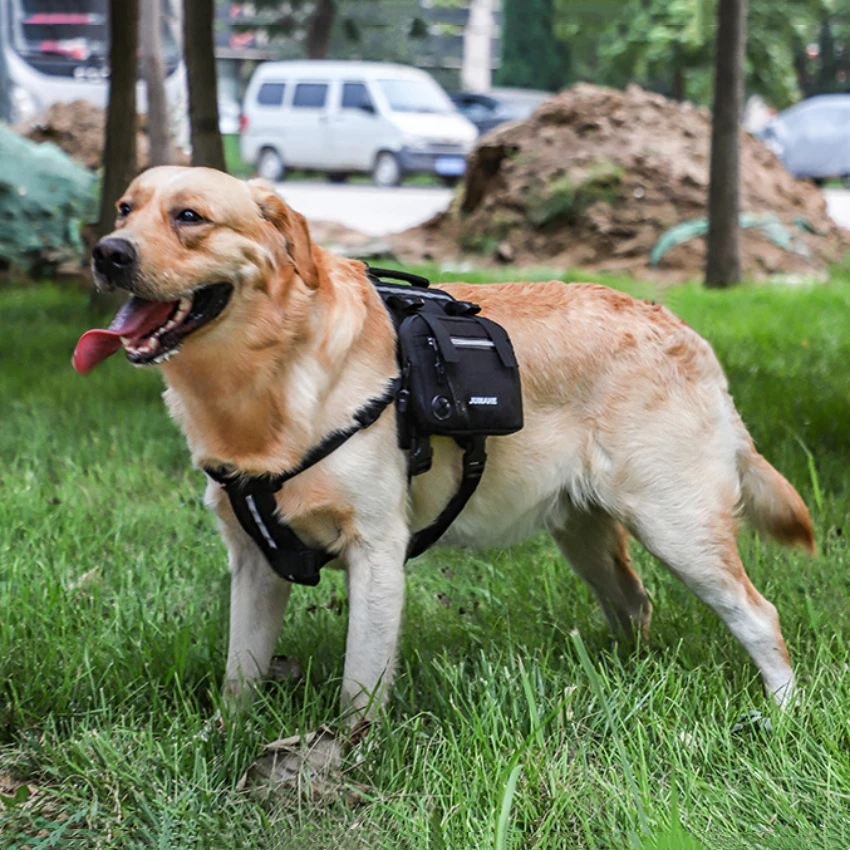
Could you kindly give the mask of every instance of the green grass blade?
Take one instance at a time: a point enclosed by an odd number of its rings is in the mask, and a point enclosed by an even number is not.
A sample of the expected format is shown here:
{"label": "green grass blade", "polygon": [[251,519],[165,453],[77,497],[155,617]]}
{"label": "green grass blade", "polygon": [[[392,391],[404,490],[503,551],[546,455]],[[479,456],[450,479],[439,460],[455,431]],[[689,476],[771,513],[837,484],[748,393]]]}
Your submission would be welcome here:
{"label": "green grass blade", "polygon": [[496,825],[494,841],[494,850],[507,850],[508,829],[512,804],[518,780],[523,767],[517,763],[512,769],[503,787],[499,807],[499,813]]}
{"label": "green grass blade", "polygon": [[597,674],[592,664],[583,641],[578,631],[574,630],[571,636],[579,656],[580,661],[604,712],[609,730],[615,743],[620,762],[637,815],[641,834],[646,834],[650,831],[644,803],[638,788],[615,717]]}

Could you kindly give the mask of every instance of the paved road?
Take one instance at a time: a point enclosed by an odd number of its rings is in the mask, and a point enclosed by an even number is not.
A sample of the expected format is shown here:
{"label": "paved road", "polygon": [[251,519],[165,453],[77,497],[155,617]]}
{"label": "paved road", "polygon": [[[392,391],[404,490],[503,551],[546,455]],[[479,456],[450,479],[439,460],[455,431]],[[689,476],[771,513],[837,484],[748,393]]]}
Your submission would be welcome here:
{"label": "paved road", "polygon": [[322,183],[282,182],[275,187],[288,204],[311,220],[335,221],[372,236],[377,236],[402,231],[421,223],[448,207],[453,195],[451,190],[441,188],[407,187],[385,189],[360,185],[337,185]]}
{"label": "paved road", "polygon": [[[370,186],[299,182],[291,183],[284,182],[277,185],[277,189],[287,202],[309,219],[334,221],[373,236],[402,231],[423,222],[436,213],[447,208],[453,195],[451,190],[439,188],[409,187],[382,189]],[[850,190],[830,189],[824,192],[830,214],[842,226],[850,228]]]}
{"label": "paved road", "polygon": [[832,218],[840,225],[846,228],[850,228],[850,190],[842,189],[828,189],[823,191],[827,202],[828,210]]}

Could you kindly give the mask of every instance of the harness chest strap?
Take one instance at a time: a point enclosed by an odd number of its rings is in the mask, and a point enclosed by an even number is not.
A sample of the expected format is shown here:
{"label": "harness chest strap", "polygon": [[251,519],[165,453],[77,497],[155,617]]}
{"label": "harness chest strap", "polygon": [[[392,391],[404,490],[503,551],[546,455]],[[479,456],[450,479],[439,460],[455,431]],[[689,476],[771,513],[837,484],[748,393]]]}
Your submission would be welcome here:
{"label": "harness chest strap", "polygon": [[374,424],[386,408],[396,399],[401,382],[397,377],[389,385],[385,393],[369,402],[354,414],[355,424],[344,430],[331,433],[311,450],[296,468],[277,475],[250,476],[240,475],[221,467],[204,467],[205,473],[224,488],[240,525],[259,547],[275,572],[288,581],[312,586],[319,583],[320,569],[336,556],[322,550],[307,546],[290,527],[278,518],[276,495],[284,483],[316,464],[335,451],[356,433]]}
{"label": "harness chest strap", "polygon": [[[312,586],[319,584],[321,568],[336,556],[321,549],[308,546],[277,514],[276,494],[284,483],[326,457],[353,435],[374,423],[383,411],[395,398],[399,389],[399,380],[395,379],[384,395],[372,401],[355,415],[356,424],[348,429],[332,434],[310,452],[296,469],[276,476],[238,476],[222,468],[204,467],[206,474],[224,488],[240,525],[258,546],[275,572],[287,581]],[[466,441],[457,440],[464,449],[461,483],[458,490],[434,522],[411,537],[405,559],[419,556],[439,539],[458,516],[477,488],[486,464],[485,437],[474,437]]]}

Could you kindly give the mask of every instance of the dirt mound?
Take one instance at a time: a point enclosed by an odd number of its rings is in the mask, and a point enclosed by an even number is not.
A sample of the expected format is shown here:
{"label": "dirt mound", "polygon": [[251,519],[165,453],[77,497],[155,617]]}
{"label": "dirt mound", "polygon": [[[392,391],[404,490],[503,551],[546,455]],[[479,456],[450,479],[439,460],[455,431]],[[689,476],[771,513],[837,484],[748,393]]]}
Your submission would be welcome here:
{"label": "dirt mound", "polygon": [[[57,103],[14,128],[18,133],[35,142],[52,142],[72,157],[94,171],[101,167],[103,158],[105,111],[83,100],[77,100],[69,103]],[[146,167],[149,156],[149,142],[145,129],[145,116],[140,116],[137,137],[138,160],[140,168]],[[174,164],[189,165],[188,157],[181,151],[175,149],[173,160]]]}
{"label": "dirt mound", "polygon": [[[650,254],[660,238],[674,226],[706,216],[709,167],[710,113],[689,103],[678,103],[633,86],[623,92],[583,83],[543,103],[527,121],[505,125],[482,138],[471,157],[464,184],[449,211],[391,240],[397,252],[407,260],[476,255],[496,261],[620,271],[664,279],[699,278],[704,265],[705,239],[697,234],[680,244],[671,245],[655,267],[650,267]],[[824,197],[813,185],[790,177],[773,153],[746,132],[742,136],[742,212],[750,215],[742,239],[742,260],[748,277],[821,274],[847,250],[849,234],[837,227],[827,213]]]}

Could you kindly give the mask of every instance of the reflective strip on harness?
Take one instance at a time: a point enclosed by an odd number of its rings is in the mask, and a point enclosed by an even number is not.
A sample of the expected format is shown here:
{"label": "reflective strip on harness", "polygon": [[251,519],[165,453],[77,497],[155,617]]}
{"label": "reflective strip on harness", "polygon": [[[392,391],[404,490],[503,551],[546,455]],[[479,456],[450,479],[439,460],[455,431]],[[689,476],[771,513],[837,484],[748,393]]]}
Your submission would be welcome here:
{"label": "reflective strip on harness", "polygon": [[278,549],[277,545],[271,536],[258,511],[253,495],[247,495],[245,500],[250,510],[255,523],[257,527],[262,534],[268,546],[272,549]]}
{"label": "reflective strip on harness", "polygon": [[393,379],[383,395],[372,400],[354,414],[355,423],[346,430],[332,433],[310,451],[294,470],[274,476],[244,476],[224,468],[209,467],[204,470],[208,476],[222,486],[227,494],[235,515],[243,529],[262,551],[273,570],[286,580],[295,583],[310,585],[319,584],[320,568],[336,556],[322,550],[307,546],[287,524],[278,517],[276,495],[284,483],[317,463],[329,455],[360,430],[370,427],[396,398],[400,387],[400,379]]}

